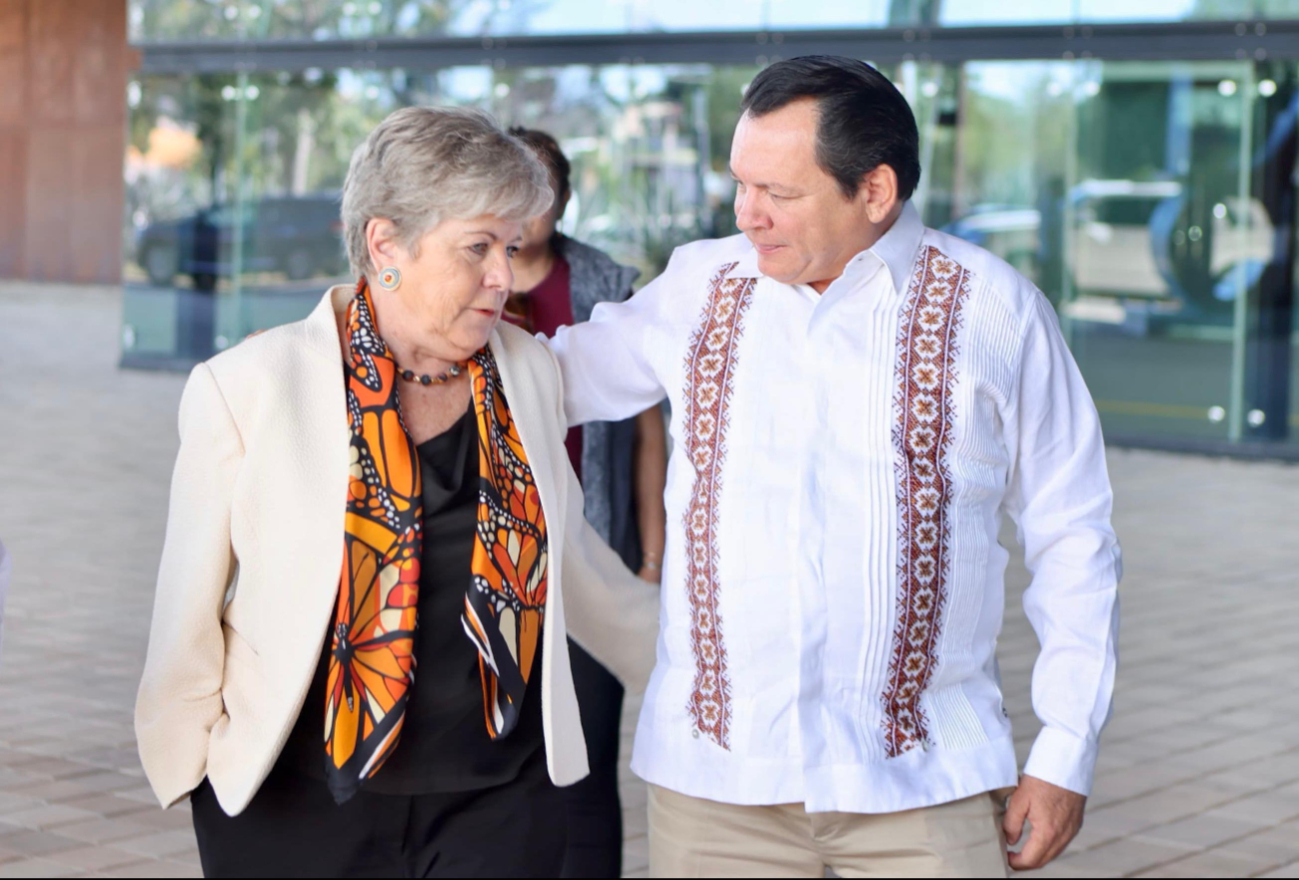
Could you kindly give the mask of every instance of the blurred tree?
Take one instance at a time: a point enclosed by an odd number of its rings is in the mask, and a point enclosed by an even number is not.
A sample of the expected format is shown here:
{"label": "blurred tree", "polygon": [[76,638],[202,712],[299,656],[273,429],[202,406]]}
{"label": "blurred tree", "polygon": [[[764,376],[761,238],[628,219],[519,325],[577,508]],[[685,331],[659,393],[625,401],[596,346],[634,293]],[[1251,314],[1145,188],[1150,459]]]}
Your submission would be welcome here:
{"label": "blurred tree", "polygon": [[435,35],[453,32],[464,35],[527,31],[531,16],[548,6],[551,0],[517,0],[484,4],[473,0],[131,0],[133,38],[142,41],[225,39],[341,39]]}

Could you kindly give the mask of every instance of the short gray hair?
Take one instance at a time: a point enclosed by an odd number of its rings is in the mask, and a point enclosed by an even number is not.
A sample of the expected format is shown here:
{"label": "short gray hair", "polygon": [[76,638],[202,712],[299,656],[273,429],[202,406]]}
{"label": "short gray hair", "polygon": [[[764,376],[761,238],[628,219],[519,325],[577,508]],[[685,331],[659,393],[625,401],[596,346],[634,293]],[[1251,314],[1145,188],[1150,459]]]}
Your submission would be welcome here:
{"label": "short gray hair", "polygon": [[370,261],[366,230],[370,219],[383,218],[393,222],[404,245],[413,252],[424,235],[446,219],[465,219],[491,214],[509,220],[525,220],[548,211],[554,199],[548,171],[530,149],[501,129],[491,115],[473,108],[409,107],[394,112],[375,128],[353,155],[342,198],[342,217],[349,260],[355,276],[373,277],[377,268]]}

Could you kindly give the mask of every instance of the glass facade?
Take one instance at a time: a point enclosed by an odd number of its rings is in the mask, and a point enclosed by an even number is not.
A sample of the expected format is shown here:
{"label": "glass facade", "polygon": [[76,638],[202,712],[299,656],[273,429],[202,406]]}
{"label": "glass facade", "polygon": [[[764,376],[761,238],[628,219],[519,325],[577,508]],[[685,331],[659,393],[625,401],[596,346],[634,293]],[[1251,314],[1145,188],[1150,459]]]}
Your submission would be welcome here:
{"label": "glass facade", "polygon": [[[1294,308],[1299,70],[1295,60],[1237,54],[1235,60],[980,60],[939,64],[922,59],[881,66],[911,101],[921,128],[924,175],[916,200],[928,224],[983,245],[1033,279],[1056,307],[1112,440],[1173,445],[1299,450],[1299,331]],[[654,275],[679,242],[734,232],[727,158],[741,92],[759,68],[701,60],[686,64],[571,64],[551,67],[465,66],[430,70],[372,67],[138,76],[130,85],[131,139],[127,160],[125,364],[180,366],[212,354],[258,329],[302,317],[331,283],[348,277],[339,241],[338,198],[351,152],[375,123],[398,106],[465,103],[487,108],[505,123],[545,128],[557,136],[573,162],[575,192],[563,229]],[[132,28],[145,53],[156,40],[259,41],[407,36],[872,27],[925,22],[949,26],[1100,21],[1219,19],[1299,18],[1299,0],[1051,0],[993,5],[965,0],[876,0],[807,4],[784,0],[722,0],[704,5],[665,0],[598,4],[585,0],[285,1],[132,2]]]}
{"label": "glass facade", "polygon": [[699,32],[818,28],[868,28],[920,26],[970,26],[1081,23],[1299,19],[1299,0],[999,0],[820,0],[713,0],[707,4],[686,0],[130,0],[132,41],[256,39],[353,39],[424,36],[503,36],[590,33],[612,34],[662,31]]}

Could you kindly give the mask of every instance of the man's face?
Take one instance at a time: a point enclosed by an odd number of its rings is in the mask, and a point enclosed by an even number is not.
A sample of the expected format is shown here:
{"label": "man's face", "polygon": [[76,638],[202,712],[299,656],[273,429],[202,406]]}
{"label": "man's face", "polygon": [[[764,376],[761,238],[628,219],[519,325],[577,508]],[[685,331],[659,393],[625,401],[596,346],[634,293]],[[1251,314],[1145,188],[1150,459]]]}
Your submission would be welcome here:
{"label": "man's face", "polygon": [[758,118],[746,112],[737,126],[731,152],[731,172],[737,183],[735,202],[737,224],[757,249],[760,272],[778,281],[791,284],[809,284],[823,291],[843,270],[849,260],[877,239],[868,215],[868,187],[862,187],[854,199],[846,199],[836,181],[817,164],[815,152],[819,112],[815,100],[805,98]]}

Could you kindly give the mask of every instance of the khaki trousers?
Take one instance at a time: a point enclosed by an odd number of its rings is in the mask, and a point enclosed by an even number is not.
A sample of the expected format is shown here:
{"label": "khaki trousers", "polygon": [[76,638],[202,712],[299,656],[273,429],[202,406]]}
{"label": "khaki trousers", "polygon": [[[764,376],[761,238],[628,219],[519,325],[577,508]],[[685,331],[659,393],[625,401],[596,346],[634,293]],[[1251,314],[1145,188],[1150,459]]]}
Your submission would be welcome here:
{"label": "khaki trousers", "polygon": [[651,878],[744,877],[824,877],[827,868],[842,878],[891,877],[921,877],[1006,878],[1008,869],[1002,823],[1006,790],[933,807],[891,814],[807,813],[801,804],[770,806],[736,806],[690,797],[650,785],[648,811]]}

